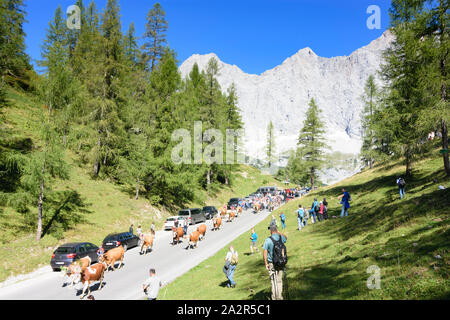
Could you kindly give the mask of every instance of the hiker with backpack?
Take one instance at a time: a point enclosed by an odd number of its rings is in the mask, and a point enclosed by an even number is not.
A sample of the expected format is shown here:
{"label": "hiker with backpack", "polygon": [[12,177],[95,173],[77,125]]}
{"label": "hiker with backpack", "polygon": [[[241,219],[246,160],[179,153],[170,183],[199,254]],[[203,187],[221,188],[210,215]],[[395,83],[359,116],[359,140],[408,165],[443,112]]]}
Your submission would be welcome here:
{"label": "hiker with backpack", "polygon": [[343,194],[339,196],[338,195],[338,199],[342,199],[341,200],[340,204],[342,204],[341,216],[340,217],[348,216],[348,208],[350,208],[349,200],[350,201],[351,201],[351,197],[349,193],[343,188],[342,189]]}
{"label": "hiker with backpack", "polygon": [[298,230],[301,231],[302,227],[303,226],[306,226],[306,222],[305,221],[305,225],[303,225],[304,216],[304,211],[301,204],[299,204],[299,207],[297,211],[296,210],[297,216],[298,226]]}
{"label": "hiker with backpack", "polygon": [[313,223],[317,223],[318,221],[318,217],[320,209],[320,206],[316,198],[314,198],[314,201],[312,205],[310,210],[309,211],[311,215],[312,224]]}
{"label": "hiker with backpack", "polygon": [[323,214],[324,220],[328,220],[328,210],[327,212],[328,208],[327,210],[328,202],[327,203],[326,198],[324,198],[322,204],[323,202]]}
{"label": "hiker with backpack", "polygon": [[396,182],[399,188],[400,198],[401,199],[403,199],[405,196],[405,188],[406,184],[405,180],[401,177],[399,177]]}
{"label": "hiker with backpack", "polygon": [[223,268],[223,272],[224,272],[229,282],[227,285],[228,288],[235,288],[236,284],[237,283],[233,280],[233,276],[238,263],[238,255],[237,251],[235,251],[232,245],[230,245],[229,250],[226,256],[225,260],[225,264]]}
{"label": "hiker with backpack", "polygon": [[286,248],[284,244],[287,240],[287,237],[279,232],[276,226],[272,225],[271,224],[270,229],[271,236],[266,239],[263,246],[264,251],[263,256],[265,267],[269,273],[271,281],[272,291],[272,300],[283,300],[283,275],[287,262],[287,252]]}

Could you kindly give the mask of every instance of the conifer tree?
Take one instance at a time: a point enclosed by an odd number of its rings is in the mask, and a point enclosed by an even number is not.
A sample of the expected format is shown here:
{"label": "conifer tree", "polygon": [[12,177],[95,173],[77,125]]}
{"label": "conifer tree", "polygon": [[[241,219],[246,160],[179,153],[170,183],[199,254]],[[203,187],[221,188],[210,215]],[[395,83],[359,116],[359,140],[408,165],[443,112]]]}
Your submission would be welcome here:
{"label": "conifer tree", "polygon": [[386,64],[382,67],[382,74],[389,86],[389,92],[384,102],[385,108],[383,112],[389,114],[387,121],[381,125],[389,128],[393,133],[393,139],[392,143],[396,149],[396,156],[401,155],[405,157],[407,177],[412,174],[412,166],[414,161],[420,153],[422,146],[419,142],[422,137],[426,135],[426,127],[420,125],[420,120],[419,116],[423,103],[424,92],[418,88],[421,76],[420,71],[420,45],[417,36],[414,31],[415,18],[419,17],[423,9],[423,1],[405,1],[393,0],[390,12],[392,20],[392,31],[395,36],[395,40],[390,48],[386,50],[385,55]]}
{"label": "conifer tree", "polygon": [[143,53],[143,60],[145,64],[150,63],[150,71],[152,72],[161,57],[164,53],[166,46],[167,41],[166,38],[166,34],[168,27],[168,23],[165,18],[165,11],[159,3],[155,3],[152,9],[148,12],[147,17],[146,31],[143,36],[146,41],[142,47]]}
{"label": "conifer tree", "polygon": [[0,75],[5,82],[5,76],[16,77],[24,77],[25,71],[31,69],[28,56],[25,52],[25,33],[22,25],[26,22],[23,0],[0,0]]}
{"label": "conifer tree", "polygon": [[316,104],[314,99],[312,98],[309,104],[309,107],[306,113],[306,119],[304,120],[303,127],[300,132],[297,145],[298,145],[298,155],[300,160],[307,169],[307,174],[313,189],[317,178],[317,171],[321,169],[325,163],[324,154],[324,149],[326,146],[324,135],[325,132],[323,123],[320,119],[320,115],[321,111]]}
{"label": "conifer tree", "polygon": [[370,75],[367,81],[364,89],[364,93],[362,97],[365,106],[362,112],[362,130],[363,142],[361,150],[361,156],[363,161],[372,169],[376,156],[375,152],[375,141],[376,139],[374,129],[374,115],[376,110],[378,95],[378,89],[376,85],[374,76]]}
{"label": "conifer tree", "polygon": [[42,224],[47,194],[51,192],[52,188],[52,184],[55,178],[64,179],[68,179],[68,169],[67,165],[63,159],[63,156],[55,129],[55,124],[53,118],[53,111],[49,108],[46,117],[42,120],[41,134],[41,138],[43,145],[40,149],[32,153],[26,162],[23,167],[23,174],[21,178],[21,184],[26,192],[25,196],[29,198],[29,202],[37,207],[36,239],[38,243],[42,235]]}
{"label": "conifer tree", "polygon": [[269,169],[270,169],[276,160],[276,156],[275,158],[276,152],[276,147],[275,138],[274,127],[272,121],[270,121],[267,128],[267,132],[266,153],[266,157]]}

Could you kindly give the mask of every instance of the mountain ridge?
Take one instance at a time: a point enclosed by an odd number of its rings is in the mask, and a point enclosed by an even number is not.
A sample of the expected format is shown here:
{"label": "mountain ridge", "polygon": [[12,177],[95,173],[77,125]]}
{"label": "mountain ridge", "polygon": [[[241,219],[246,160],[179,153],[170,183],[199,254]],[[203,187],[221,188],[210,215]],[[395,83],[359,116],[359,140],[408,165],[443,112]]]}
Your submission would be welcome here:
{"label": "mountain ridge", "polygon": [[217,58],[219,66],[218,80],[223,92],[235,82],[238,98],[238,106],[241,110],[245,131],[245,148],[248,155],[253,158],[264,159],[264,147],[266,139],[266,129],[270,119],[275,126],[277,150],[281,153],[296,147],[296,142],[310,99],[314,98],[322,110],[331,151],[338,151],[343,153],[358,154],[361,146],[361,138],[360,115],[363,105],[361,98],[367,78],[373,73],[378,84],[383,85],[378,73],[382,60],[382,53],[393,42],[393,35],[387,30],[378,38],[373,40],[368,44],[354,51],[350,55],[327,58],[318,56],[310,47],[303,48],[293,55],[285,59],[281,64],[258,75],[245,73],[237,66],[223,62],[214,52],[204,55],[194,54],[180,65],[179,69],[183,77],[187,77],[195,62],[203,71],[211,57]]}

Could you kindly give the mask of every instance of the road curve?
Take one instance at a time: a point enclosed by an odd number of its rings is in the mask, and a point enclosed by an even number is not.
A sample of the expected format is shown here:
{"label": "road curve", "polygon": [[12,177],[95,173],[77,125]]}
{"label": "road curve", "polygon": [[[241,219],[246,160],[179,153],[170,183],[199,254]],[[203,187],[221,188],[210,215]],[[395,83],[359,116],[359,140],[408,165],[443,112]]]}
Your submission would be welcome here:
{"label": "road curve", "polygon": [[[104,279],[105,284],[102,290],[97,291],[98,283],[91,284],[91,292],[97,299],[120,300],[134,300],[143,298],[142,284],[148,275],[149,268],[155,268],[160,278],[165,284],[172,281],[214,254],[242,234],[247,231],[267,217],[270,213],[266,211],[256,214],[252,213],[252,210],[247,210],[237,219],[230,223],[224,222],[220,231],[211,231],[212,224],[210,220],[206,223],[208,227],[205,239],[198,243],[198,248],[186,250],[187,244],[186,239],[176,246],[171,246],[171,231],[157,231],[153,251],[144,256],[139,255],[139,248],[129,249],[125,254],[124,264],[122,268],[107,272]],[[81,291],[68,287],[62,287],[62,280],[61,273],[49,271],[30,279],[26,280],[0,288],[0,300],[68,300],[79,299]],[[195,230],[199,224],[189,227],[188,232]],[[164,288],[159,292],[164,294]]]}

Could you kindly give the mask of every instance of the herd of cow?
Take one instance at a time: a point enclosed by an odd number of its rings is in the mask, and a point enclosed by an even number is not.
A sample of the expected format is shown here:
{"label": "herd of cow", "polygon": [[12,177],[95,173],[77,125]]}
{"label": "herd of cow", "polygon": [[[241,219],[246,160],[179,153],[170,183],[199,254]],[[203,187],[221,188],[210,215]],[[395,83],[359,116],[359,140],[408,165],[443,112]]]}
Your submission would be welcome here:
{"label": "herd of cow", "polygon": [[[110,270],[115,271],[115,263],[120,262],[118,269],[122,267],[125,254],[125,250],[122,245],[109,250],[99,257],[99,261],[91,266],[91,258],[88,256],[80,259],[72,263],[69,267],[62,270],[64,275],[64,286],[68,285],[72,287],[82,282],[83,288],[79,299],[81,299],[90,294],[90,283],[100,281],[99,290],[103,289],[103,281],[105,272]],[[206,224],[201,224],[196,230],[185,236],[183,227],[172,228],[173,236],[172,245],[179,244],[181,239],[189,239],[187,249],[197,247],[197,243],[205,237],[207,229]],[[239,207],[234,210],[227,210],[223,208],[219,211],[219,215],[212,219],[213,226],[212,231],[220,230],[223,221],[231,222],[242,213],[242,207]],[[147,254],[149,249],[152,250],[154,239],[152,234],[148,235],[142,234],[140,238],[141,245],[140,254]],[[225,220],[226,215],[227,219]]]}
{"label": "herd of cow", "polygon": [[[203,239],[206,234],[207,228],[206,224],[201,224],[196,230],[192,232],[188,235],[183,231],[185,231],[183,227],[173,227],[172,230],[173,234],[172,245],[176,245],[179,244],[181,239],[189,239],[188,245],[185,249],[193,248],[197,247],[197,243]],[[214,231],[219,230],[222,224],[222,220],[225,220],[225,216],[227,216],[226,222],[232,222],[236,218],[242,213],[242,207],[238,206],[236,209],[228,210],[227,211],[226,207],[220,209],[219,215],[212,218],[212,222],[213,226],[211,230]]]}

